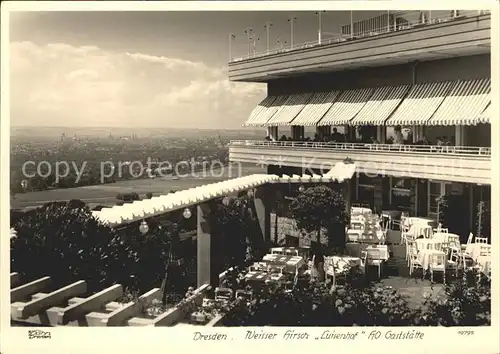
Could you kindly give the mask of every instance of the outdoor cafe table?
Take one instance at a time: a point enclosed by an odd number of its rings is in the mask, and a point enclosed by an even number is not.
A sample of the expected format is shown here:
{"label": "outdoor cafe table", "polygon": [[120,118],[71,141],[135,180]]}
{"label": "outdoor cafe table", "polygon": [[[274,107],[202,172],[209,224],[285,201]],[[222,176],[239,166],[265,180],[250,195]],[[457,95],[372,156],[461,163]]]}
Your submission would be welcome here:
{"label": "outdoor cafe table", "polygon": [[[490,244],[472,243],[471,243],[466,246],[466,253],[470,255],[472,259],[479,263],[478,260],[481,257],[481,248],[484,247],[489,248],[491,252],[491,246]],[[482,257],[486,257],[484,256],[482,256]]]}
{"label": "outdoor cafe table", "polygon": [[424,270],[428,270],[429,269],[429,265],[430,257],[432,254],[446,255],[445,252],[433,249],[421,249],[423,250],[419,250],[417,257],[420,262],[421,263]]}
{"label": "outdoor cafe table", "polygon": [[358,215],[370,215],[372,214],[372,210],[368,208],[358,207],[352,207],[351,210],[351,216]]}
{"label": "outdoor cafe table", "polygon": [[348,271],[349,269],[357,267],[360,268],[361,266],[361,260],[359,257],[343,256],[332,256],[328,257],[325,257],[325,261],[324,266],[326,274],[332,274],[333,271],[336,274],[340,274]]}
{"label": "outdoor cafe table", "polygon": [[458,240],[458,245],[459,249],[460,247],[459,235],[452,233],[439,232],[435,232],[431,238],[437,242],[445,243],[449,243],[452,239]]}
{"label": "outdoor cafe table", "polygon": [[420,224],[424,224],[428,225],[433,226],[436,224],[436,220],[430,218],[420,217],[408,217],[404,219],[404,226],[410,227],[413,225]]}
{"label": "outdoor cafe table", "polygon": [[284,271],[288,273],[294,273],[305,264],[303,257],[299,256],[291,256],[272,254],[267,254],[263,257],[262,261],[268,264],[282,266],[284,266]]}
{"label": "outdoor cafe table", "polygon": [[443,242],[435,239],[428,239],[425,238],[421,239],[416,239],[415,241],[417,248],[418,251],[431,250],[441,250],[438,248],[442,247]]}
{"label": "outdoor cafe table", "polygon": [[380,253],[380,259],[386,261],[389,259],[389,249],[387,245],[370,245],[363,249],[369,253],[371,252],[368,252],[372,249],[378,249]]}
{"label": "outdoor cafe table", "polygon": [[419,236],[424,236],[424,238],[431,238],[433,237],[433,233],[432,226],[422,223],[416,223],[412,225],[411,225],[409,230],[409,234],[413,236],[416,240]]}
{"label": "outdoor cafe table", "polygon": [[402,212],[397,210],[382,210],[382,215],[386,215],[390,217],[390,218],[394,220],[395,219],[400,219]]}
{"label": "outdoor cafe table", "polygon": [[246,274],[244,278],[247,282],[252,283],[257,283],[264,284],[268,280],[274,282],[278,282],[284,280],[284,275],[282,274],[272,274],[265,271],[251,271]]}

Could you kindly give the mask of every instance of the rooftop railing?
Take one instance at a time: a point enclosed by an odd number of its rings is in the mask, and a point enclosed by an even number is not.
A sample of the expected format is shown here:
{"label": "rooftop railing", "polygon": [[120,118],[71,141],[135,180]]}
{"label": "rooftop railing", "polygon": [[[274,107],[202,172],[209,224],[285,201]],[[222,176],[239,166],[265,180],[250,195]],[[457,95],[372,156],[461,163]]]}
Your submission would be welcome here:
{"label": "rooftop railing", "polygon": [[229,62],[231,63],[283,53],[310,48],[377,36],[388,33],[402,31],[457,20],[489,14],[490,10],[445,10],[429,11],[388,11],[387,13],[367,19],[340,26],[340,33],[330,38],[319,38],[315,40],[298,43],[291,43],[285,46],[283,41],[278,42],[281,47],[259,52],[256,51],[254,42],[253,51],[250,52],[251,45],[249,45],[249,54],[236,58],[231,58]]}
{"label": "rooftop railing", "polygon": [[323,150],[377,151],[378,152],[401,152],[442,154],[453,155],[466,155],[491,156],[491,147],[455,146],[421,145],[378,144],[354,143],[322,142],[285,141],[271,141],[249,140],[232,140],[229,147],[248,146],[277,147],[298,148],[305,148]]}

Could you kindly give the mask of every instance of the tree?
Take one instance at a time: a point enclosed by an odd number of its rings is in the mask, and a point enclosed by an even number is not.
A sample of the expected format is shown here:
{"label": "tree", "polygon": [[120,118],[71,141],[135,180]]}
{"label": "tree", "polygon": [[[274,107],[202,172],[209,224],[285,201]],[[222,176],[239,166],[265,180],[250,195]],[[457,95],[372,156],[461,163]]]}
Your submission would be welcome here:
{"label": "tree", "polygon": [[318,236],[318,244],[320,241],[320,235],[322,230],[327,231],[328,237],[329,247],[343,249],[345,245],[345,226],[348,220],[348,216],[345,209],[345,203],[342,194],[324,185],[312,187],[301,193],[293,200],[290,206],[291,212],[297,223],[298,228],[310,232],[317,232]]}

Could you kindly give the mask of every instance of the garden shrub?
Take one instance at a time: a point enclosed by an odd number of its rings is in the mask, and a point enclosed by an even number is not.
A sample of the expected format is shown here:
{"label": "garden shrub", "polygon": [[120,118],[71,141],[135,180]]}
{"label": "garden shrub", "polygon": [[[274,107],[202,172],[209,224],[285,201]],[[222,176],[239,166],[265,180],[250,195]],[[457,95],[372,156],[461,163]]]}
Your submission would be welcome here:
{"label": "garden shrub", "polygon": [[491,280],[484,275],[479,279],[476,271],[468,271],[463,273],[456,281],[446,285],[446,296],[438,299],[426,299],[423,304],[415,324],[420,325],[461,326],[487,326],[491,325]]}
{"label": "garden shrub", "polygon": [[90,292],[100,291],[109,286],[118,283],[134,291],[146,292],[155,287],[159,287],[164,276],[170,238],[167,232],[157,227],[151,227],[147,235],[139,234],[138,225],[134,225],[123,233],[117,233],[114,229],[102,224],[94,218],[90,209],[80,203],[53,202],[26,213],[11,226],[17,231],[17,237],[11,240],[11,271],[19,272],[26,281],[50,275],[55,287],[62,287],[79,280],[86,280]]}
{"label": "garden shrub", "polygon": [[129,193],[119,193],[116,197],[116,199],[126,202],[135,201],[140,199],[139,195],[137,193],[133,192]]}
{"label": "garden shrub", "polygon": [[481,282],[477,282],[477,274],[470,272],[465,273],[457,282],[447,285],[445,298],[439,299],[426,299],[418,309],[410,307],[406,299],[395,289],[391,287],[367,284],[357,272],[351,272],[343,285],[332,286],[327,282],[323,283],[306,281],[289,292],[279,291],[275,293],[258,295],[256,303],[251,305],[242,304],[227,316],[224,325],[230,326],[345,326],[474,326],[491,324],[491,289],[489,280],[483,276]]}

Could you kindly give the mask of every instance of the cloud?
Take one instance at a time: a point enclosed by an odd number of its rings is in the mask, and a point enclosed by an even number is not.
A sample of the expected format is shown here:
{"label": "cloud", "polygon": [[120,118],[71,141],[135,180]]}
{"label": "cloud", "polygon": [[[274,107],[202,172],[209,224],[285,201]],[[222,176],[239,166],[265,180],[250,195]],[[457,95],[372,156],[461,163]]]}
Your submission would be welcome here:
{"label": "cloud", "polygon": [[240,127],[252,110],[265,96],[265,84],[233,83],[228,81],[226,68],[211,67],[203,63],[140,53],[117,53],[90,46],[77,47],[59,43],[40,45],[29,42],[13,42],[11,46],[11,124],[16,125],[74,126],[173,127],[190,127],[211,128]]}

